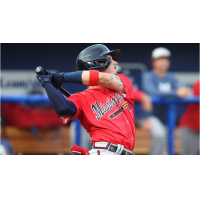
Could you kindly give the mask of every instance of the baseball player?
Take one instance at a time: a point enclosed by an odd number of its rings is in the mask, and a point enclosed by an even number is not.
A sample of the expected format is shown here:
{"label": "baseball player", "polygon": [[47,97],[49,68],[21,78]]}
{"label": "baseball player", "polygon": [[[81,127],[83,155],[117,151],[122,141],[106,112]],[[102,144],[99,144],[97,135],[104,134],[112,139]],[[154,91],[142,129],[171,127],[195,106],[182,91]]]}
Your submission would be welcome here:
{"label": "baseball player", "polygon": [[[54,109],[57,113],[59,118],[62,120],[63,124],[67,124],[70,120],[78,118],[83,126],[90,135],[91,139],[92,149],[88,152],[83,150],[80,154],[93,155],[134,155],[133,152],[135,141],[134,109],[133,103],[134,102],[132,82],[124,75],[117,75],[116,72],[117,61],[121,54],[120,50],[116,50],[110,51],[105,45],[97,44],[84,49],[78,56],[76,62],[76,67],[78,71],[67,73],[69,72],[54,73],[47,75],[37,75],[37,78],[46,91],[49,99]],[[62,94],[59,93],[57,89],[59,89],[63,83],[70,83],[89,85],[88,89],[80,93],[76,93],[65,99]]]}
{"label": "baseball player", "polygon": [[[133,88],[134,100],[134,102],[140,102],[142,107],[142,117],[140,121],[139,121],[141,126],[145,132],[149,133],[151,131],[152,127],[150,118],[152,115],[152,104],[151,100],[149,96],[143,92],[135,88]],[[86,149],[91,149],[90,135],[88,133],[83,127],[81,124],[80,126],[81,139],[80,142],[82,147]],[[74,119],[70,125],[70,130],[69,132],[71,140],[71,144],[72,146],[75,142],[75,139],[76,137],[74,133],[76,130],[76,123]],[[121,66],[117,65],[117,74],[123,74],[123,70]]]}

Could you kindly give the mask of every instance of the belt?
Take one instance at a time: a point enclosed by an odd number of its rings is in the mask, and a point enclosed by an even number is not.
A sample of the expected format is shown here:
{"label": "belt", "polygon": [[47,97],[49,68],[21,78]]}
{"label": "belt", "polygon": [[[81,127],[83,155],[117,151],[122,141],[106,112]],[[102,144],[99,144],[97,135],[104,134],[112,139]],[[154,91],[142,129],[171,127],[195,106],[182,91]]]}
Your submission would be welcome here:
{"label": "belt", "polygon": [[117,145],[107,142],[94,142],[93,145],[93,149],[103,149],[116,153],[120,155],[134,155],[134,153],[130,151],[129,150],[124,148],[124,146],[119,144]]}

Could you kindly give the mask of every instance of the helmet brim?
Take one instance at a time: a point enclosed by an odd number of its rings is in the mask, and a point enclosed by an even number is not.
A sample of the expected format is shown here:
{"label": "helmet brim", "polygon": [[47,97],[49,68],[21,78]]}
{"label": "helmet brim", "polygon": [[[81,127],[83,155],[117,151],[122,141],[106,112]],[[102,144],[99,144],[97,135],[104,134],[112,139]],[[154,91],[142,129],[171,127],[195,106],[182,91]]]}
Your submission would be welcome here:
{"label": "helmet brim", "polygon": [[121,51],[118,49],[116,50],[114,50],[106,52],[104,55],[106,54],[110,54],[111,55],[113,60],[117,61],[121,55]]}

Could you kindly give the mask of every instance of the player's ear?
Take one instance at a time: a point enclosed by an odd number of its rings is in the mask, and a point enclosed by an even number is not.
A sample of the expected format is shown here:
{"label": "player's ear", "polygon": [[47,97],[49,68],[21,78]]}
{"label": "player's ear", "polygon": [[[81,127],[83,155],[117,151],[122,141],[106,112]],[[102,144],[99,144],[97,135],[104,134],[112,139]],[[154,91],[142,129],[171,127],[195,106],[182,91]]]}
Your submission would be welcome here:
{"label": "player's ear", "polygon": [[105,65],[105,62],[103,61],[99,61],[100,66],[101,65]]}

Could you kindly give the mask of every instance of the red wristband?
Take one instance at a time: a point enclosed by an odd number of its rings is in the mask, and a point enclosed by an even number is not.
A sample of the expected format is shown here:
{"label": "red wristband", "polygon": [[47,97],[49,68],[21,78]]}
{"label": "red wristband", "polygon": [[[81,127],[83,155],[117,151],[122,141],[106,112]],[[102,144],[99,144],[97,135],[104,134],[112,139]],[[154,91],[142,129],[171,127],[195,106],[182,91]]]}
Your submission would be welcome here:
{"label": "red wristband", "polygon": [[89,86],[97,86],[99,81],[99,71],[93,70],[89,70],[90,74],[89,82]]}

